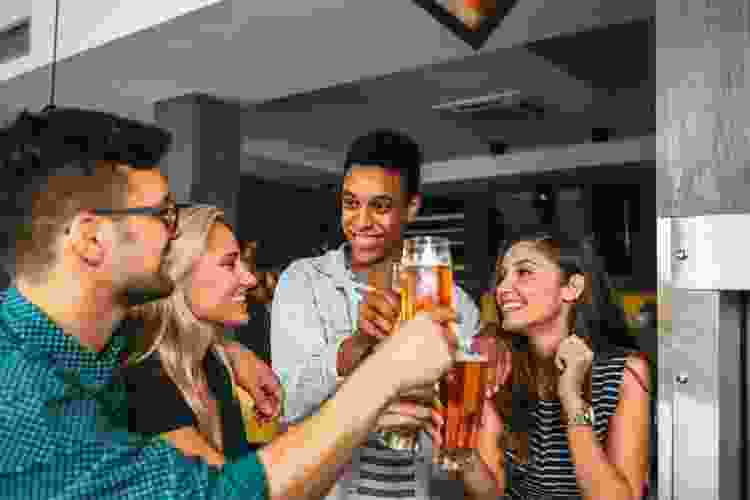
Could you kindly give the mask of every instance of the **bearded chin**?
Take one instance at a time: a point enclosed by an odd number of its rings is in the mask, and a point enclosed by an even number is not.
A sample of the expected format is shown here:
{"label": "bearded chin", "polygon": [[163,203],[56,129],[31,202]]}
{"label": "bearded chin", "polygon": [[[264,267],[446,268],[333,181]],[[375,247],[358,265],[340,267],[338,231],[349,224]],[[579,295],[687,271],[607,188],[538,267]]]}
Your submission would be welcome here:
{"label": "bearded chin", "polygon": [[123,289],[121,296],[125,306],[130,307],[137,306],[161,299],[165,298],[171,295],[175,287],[173,282],[165,275],[161,273],[146,277],[140,277],[132,278]]}

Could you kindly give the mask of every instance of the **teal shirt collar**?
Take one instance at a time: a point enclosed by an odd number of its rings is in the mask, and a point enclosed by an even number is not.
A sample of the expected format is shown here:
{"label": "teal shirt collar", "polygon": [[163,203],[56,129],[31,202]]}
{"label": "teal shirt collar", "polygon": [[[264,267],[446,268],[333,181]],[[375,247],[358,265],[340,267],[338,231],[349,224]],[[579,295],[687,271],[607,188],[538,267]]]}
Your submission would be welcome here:
{"label": "teal shirt collar", "polygon": [[66,334],[37,306],[24,297],[14,286],[5,291],[5,296],[0,307],[0,322],[5,324],[5,328],[0,329],[0,334],[19,346],[29,355],[35,358],[47,358],[55,368],[73,369],[79,372],[81,379],[84,383],[97,384],[104,382],[108,379],[108,372],[120,365],[126,345],[126,338],[119,328],[104,350],[97,352],[82,346],[76,338]]}

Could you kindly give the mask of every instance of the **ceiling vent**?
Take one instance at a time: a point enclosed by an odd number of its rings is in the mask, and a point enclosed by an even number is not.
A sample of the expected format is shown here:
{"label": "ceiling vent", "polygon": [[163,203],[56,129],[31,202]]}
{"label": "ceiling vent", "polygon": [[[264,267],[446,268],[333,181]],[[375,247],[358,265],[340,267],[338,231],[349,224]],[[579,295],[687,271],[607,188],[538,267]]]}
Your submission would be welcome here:
{"label": "ceiling vent", "polygon": [[432,109],[440,112],[454,114],[458,117],[468,117],[479,120],[498,120],[539,119],[543,117],[544,109],[538,101],[523,95],[517,90],[505,90],[505,91],[451,101],[432,106]]}
{"label": "ceiling vent", "polygon": [[503,91],[475,97],[461,99],[447,102],[432,106],[433,110],[459,113],[472,113],[482,111],[512,107],[518,104],[521,99],[521,93],[517,90],[507,90]]}

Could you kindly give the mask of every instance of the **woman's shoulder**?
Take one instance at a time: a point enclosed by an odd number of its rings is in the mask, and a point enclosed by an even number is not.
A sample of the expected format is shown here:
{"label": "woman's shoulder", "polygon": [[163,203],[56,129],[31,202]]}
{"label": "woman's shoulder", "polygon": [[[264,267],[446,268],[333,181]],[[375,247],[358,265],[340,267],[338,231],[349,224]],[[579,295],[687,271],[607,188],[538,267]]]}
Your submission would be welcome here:
{"label": "woman's shoulder", "polygon": [[631,380],[639,385],[646,393],[651,393],[652,387],[651,375],[654,368],[652,361],[645,352],[632,352],[627,355],[625,361],[625,376],[629,381]]}
{"label": "woman's shoulder", "polygon": [[651,363],[647,354],[633,349],[616,349],[596,356],[592,370],[592,374],[594,389],[599,388],[604,392],[613,391],[619,394],[622,386],[626,381],[636,383],[647,392],[651,392],[650,374],[652,370]]}
{"label": "woman's shoulder", "polygon": [[623,369],[627,366],[632,365],[645,364],[647,367],[651,362],[649,356],[644,352],[628,347],[622,347],[616,346],[614,347],[609,347],[595,354],[594,361],[594,366],[605,367],[617,367]]}

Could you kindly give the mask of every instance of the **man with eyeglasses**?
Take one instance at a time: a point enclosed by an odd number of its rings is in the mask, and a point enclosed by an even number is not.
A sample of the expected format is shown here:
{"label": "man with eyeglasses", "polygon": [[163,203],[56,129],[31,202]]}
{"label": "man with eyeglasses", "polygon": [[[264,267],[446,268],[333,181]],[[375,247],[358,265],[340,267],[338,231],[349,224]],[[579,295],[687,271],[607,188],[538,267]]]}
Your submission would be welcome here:
{"label": "man with eyeglasses", "polygon": [[[155,167],[170,145],[170,135],[159,128],[108,114],[67,108],[52,108],[39,113],[24,113],[0,134],[0,208],[21,222],[15,235],[15,279],[0,306],[0,499],[68,499],[287,499],[320,498],[335,480],[337,469],[351,457],[352,449],[362,443],[389,400],[402,390],[436,381],[452,364],[455,343],[444,323],[454,319],[452,311],[440,311],[407,324],[400,335],[357,371],[337,396],[316,415],[264,447],[218,469],[184,455],[166,441],[127,433],[127,393],[117,374],[124,358],[127,329],[121,325],[130,306],[169,295],[175,287],[162,271],[162,262],[170,241],[176,238],[179,209],[171,198],[166,178]],[[392,376],[382,376],[385,371],[401,356],[401,366]],[[414,363],[417,351],[425,355],[422,361]],[[159,401],[154,401],[154,411],[159,412]]]}

